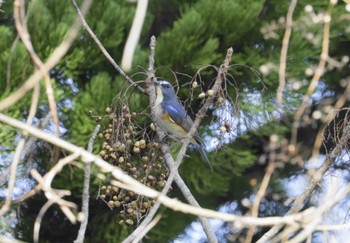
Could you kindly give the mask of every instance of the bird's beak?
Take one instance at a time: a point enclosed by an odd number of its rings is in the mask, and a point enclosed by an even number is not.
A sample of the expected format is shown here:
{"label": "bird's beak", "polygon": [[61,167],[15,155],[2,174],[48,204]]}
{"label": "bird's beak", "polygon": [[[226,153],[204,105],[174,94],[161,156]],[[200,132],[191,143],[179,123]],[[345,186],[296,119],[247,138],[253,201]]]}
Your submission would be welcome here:
{"label": "bird's beak", "polygon": [[158,81],[154,81],[155,85],[158,86],[160,85]]}

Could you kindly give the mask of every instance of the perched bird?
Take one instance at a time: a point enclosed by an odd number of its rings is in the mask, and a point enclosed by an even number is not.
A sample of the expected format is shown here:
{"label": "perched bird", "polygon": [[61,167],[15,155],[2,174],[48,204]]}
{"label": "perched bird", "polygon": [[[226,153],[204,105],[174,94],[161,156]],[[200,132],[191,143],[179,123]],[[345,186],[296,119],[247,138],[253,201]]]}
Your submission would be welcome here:
{"label": "perched bird", "polygon": [[[178,100],[174,89],[172,85],[167,81],[156,81],[156,93],[155,110],[155,114],[156,124],[170,137],[178,141],[186,138],[189,131],[193,125],[193,121],[190,117],[186,112],[182,104]],[[198,132],[196,132],[190,142],[198,148],[201,154],[212,170],[213,170],[210,162],[206,154],[205,150],[204,145],[199,136]]]}

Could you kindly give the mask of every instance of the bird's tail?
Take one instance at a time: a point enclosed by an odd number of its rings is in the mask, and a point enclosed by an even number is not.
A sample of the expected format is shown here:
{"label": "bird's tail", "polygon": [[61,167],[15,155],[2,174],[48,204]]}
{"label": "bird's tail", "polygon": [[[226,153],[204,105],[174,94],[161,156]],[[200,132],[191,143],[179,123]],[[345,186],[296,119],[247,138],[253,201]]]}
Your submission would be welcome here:
{"label": "bird's tail", "polygon": [[209,166],[211,170],[212,172],[213,170],[213,168],[209,159],[208,158],[204,147],[203,144],[199,143],[197,145],[200,152],[202,156]]}

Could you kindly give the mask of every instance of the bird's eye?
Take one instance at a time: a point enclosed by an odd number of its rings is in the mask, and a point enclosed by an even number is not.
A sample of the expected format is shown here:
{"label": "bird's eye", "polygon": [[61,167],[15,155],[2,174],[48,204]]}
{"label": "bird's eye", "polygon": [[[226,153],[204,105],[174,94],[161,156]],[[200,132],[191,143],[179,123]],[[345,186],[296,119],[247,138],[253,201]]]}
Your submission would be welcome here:
{"label": "bird's eye", "polygon": [[170,86],[169,84],[163,84],[162,86],[167,89],[171,87]]}

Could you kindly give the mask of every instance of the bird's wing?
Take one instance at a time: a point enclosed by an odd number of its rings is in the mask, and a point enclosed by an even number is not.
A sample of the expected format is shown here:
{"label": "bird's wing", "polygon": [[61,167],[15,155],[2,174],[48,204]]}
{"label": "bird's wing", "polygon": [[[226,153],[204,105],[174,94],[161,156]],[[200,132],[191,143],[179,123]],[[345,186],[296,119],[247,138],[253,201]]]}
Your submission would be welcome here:
{"label": "bird's wing", "polygon": [[168,114],[173,121],[177,124],[182,126],[187,133],[190,129],[193,123],[192,119],[188,116],[183,106],[177,101],[178,102],[172,102],[172,104],[170,104],[168,103],[164,108],[166,109],[164,109]]}
{"label": "bird's wing", "polygon": [[[166,107],[166,111],[170,117],[175,123],[179,125],[187,132],[190,130],[193,124],[193,120],[190,117],[186,112],[183,107],[179,102],[173,102],[174,105],[172,105],[168,104]],[[198,133],[199,132],[195,132],[194,137],[193,135],[194,141],[195,141],[199,144],[203,144],[203,142],[200,137]]]}

